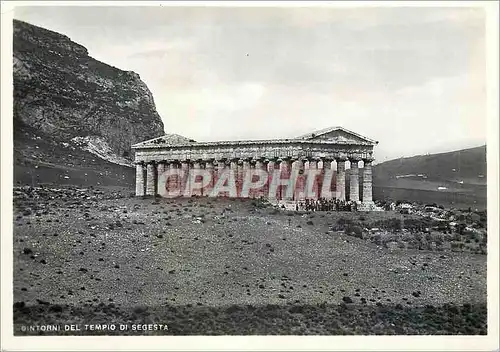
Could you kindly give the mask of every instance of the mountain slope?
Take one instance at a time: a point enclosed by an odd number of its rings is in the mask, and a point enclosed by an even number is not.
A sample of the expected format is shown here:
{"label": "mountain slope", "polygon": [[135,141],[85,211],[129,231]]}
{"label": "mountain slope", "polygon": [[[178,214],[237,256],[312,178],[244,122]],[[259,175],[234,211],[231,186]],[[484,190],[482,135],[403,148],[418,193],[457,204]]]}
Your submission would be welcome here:
{"label": "mountain slope", "polygon": [[444,203],[442,204],[482,207],[486,207],[486,186],[487,180],[486,175],[487,171],[486,162],[486,145],[473,148],[443,153],[417,156],[392,160],[373,166],[374,197],[380,199],[392,199]]}
{"label": "mountain slope", "polygon": [[[72,41],[66,36],[20,21],[14,20],[13,63],[14,89],[14,119],[16,128],[28,126],[57,141],[70,143],[74,137],[85,148],[85,144],[102,145],[107,144],[116,157],[132,158],[130,146],[135,143],[163,135],[163,124],[156,110],[151,92],[136,73],[129,71],[123,71],[96,60],[89,56],[86,48]],[[87,150],[91,150],[95,147],[91,146]]]}
{"label": "mountain slope", "polygon": [[110,162],[80,148],[76,144],[56,141],[46,134],[28,126],[14,126],[14,182],[15,186],[24,185],[36,186],[42,184],[69,185],[75,185],[83,187],[96,186],[117,186],[132,189],[135,184],[135,170],[130,167]]}
{"label": "mountain slope", "polygon": [[429,181],[465,181],[463,183],[486,184],[486,146],[479,147],[438,154],[422,155],[406,158],[391,160],[374,166],[374,177],[386,180],[389,179],[401,178],[408,175],[421,175],[426,176]]}

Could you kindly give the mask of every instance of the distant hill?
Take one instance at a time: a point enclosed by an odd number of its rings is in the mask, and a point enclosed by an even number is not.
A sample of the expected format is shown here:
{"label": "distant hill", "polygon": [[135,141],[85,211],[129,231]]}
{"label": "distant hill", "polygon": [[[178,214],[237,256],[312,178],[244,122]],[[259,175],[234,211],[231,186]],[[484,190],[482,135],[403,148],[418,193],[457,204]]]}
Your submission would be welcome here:
{"label": "distant hill", "polygon": [[486,199],[487,170],[486,161],[486,145],[473,148],[450,152],[417,156],[392,160],[375,165],[373,169],[374,197],[380,199],[393,199],[429,202],[439,202],[454,205],[486,207]]}
{"label": "distant hill", "polygon": [[430,181],[465,181],[463,183],[486,184],[486,145],[479,147],[437,154],[421,155],[405,158],[391,160],[374,166],[374,177],[384,180],[408,177],[413,177],[408,175],[424,175]]}

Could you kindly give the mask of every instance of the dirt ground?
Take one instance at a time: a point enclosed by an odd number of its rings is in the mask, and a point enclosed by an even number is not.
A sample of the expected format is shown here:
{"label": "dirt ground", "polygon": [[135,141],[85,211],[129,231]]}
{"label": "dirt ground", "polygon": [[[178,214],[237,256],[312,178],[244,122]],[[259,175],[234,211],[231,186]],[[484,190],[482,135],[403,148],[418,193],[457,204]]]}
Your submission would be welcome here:
{"label": "dirt ground", "polygon": [[[38,334],[42,332],[22,332],[21,326],[45,324],[72,324],[145,323],[168,324],[168,331],[150,331],[120,332],[127,334],[475,334],[486,334],[486,255],[468,253],[409,250],[393,251],[331,229],[339,218],[360,217],[359,213],[318,212],[311,214],[285,214],[251,200],[215,199],[143,199],[131,197],[129,189],[100,190],[66,187],[59,190],[14,191],[14,318],[16,334]],[[394,217],[389,211],[362,214],[370,221]],[[121,333],[117,332],[85,331],[72,334]]]}

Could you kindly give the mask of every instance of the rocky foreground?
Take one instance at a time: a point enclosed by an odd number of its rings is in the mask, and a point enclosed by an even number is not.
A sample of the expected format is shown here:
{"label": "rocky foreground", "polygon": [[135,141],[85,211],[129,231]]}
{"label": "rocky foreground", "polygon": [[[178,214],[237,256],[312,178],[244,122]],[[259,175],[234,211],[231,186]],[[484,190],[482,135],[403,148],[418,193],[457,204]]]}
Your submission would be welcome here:
{"label": "rocky foreground", "polygon": [[[282,213],[257,201],[222,199],[139,199],[131,196],[129,190],[85,189],[66,186],[62,189],[22,187],[14,189],[14,318],[16,334],[403,334],[486,334],[486,255],[464,251],[415,249],[408,247],[389,248],[338,227],[342,223],[362,223],[368,228],[387,223],[396,216],[404,222],[415,224],[414,216],[390,213]],[[166,324],[169,330],[133,331],[26,332],[20,330],[24,326],[42,324],[112,324]]]}

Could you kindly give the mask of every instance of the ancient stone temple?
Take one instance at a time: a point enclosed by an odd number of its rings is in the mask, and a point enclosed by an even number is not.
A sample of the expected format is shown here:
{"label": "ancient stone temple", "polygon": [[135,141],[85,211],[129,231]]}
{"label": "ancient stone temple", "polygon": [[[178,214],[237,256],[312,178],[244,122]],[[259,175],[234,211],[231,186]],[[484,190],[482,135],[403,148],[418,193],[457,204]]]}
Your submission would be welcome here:
{"label": "ancient stone temple", "polygon": [[[178,193],[182,196],[228,196],[227,188],[218,193],[214,190],[223,183],[217,181],[225,171],[230,171],[228,181],[233,180],[236,191],[229,195],[238,197],[265,198],[288,201],[299,201],[306,198],[315,199],[319,198],[347,200],[367,205],[372,204],[372,173],[373,149],[378,142],[340,127],[332,127],[295,138],[285,139],[199,142],[175,135],[168,135],[139,143],[132,146],[135,151],[136,179],[136,196],[163,194],[170,189],[181,189],[187,191]],[[253,175],[246,176],[250,171],[255,171],[268,178],[255,187]],[[188,176],[192,170],[203,170],[207,182],[202,182],[194,176]],[[245,182],[251,185],[249,189],[245,189]],[[162,176],[169,173],[175,177]],[[350,169],[346,171],[347,162]]]}

